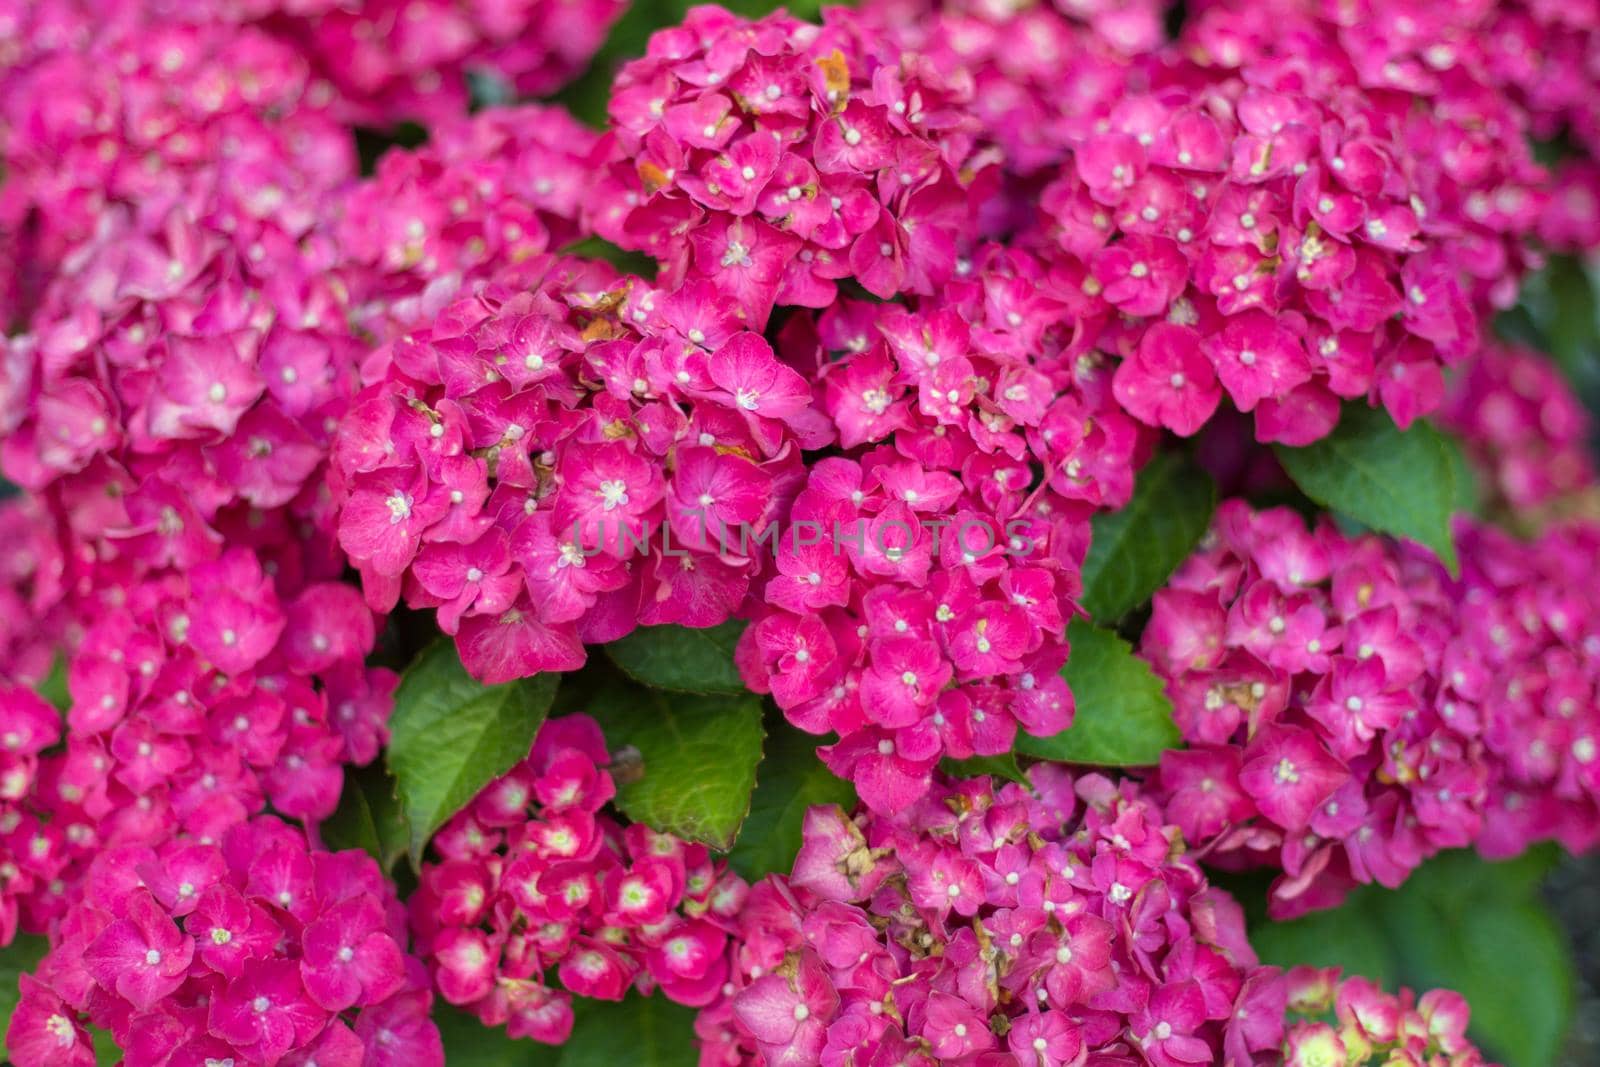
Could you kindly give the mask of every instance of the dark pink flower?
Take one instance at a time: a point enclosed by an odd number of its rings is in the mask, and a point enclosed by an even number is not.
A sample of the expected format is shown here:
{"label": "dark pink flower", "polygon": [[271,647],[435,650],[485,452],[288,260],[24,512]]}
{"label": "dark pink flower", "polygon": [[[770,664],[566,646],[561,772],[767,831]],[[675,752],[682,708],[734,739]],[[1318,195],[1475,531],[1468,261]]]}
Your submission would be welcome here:
{"label": "dark pink flower", "polygon": [[308,994],[320,1007],[336,1012],[354,1006],[369,1006],[383,1000],[399,989],[404,980],[403,951],[388,933],[379,903],[369,897],[356,897],[338,904],[307,925],[302,935],[301,976]]}
{"label": "dark pink flower", "polygon": [[147,1011],[182,985],[195,951],[194,941],[183,934],[156,900],[143,889],[131,893],[123,903],[123,915],[105,928],[88,948],[84,957],[86,969],[105,990],[113,990],[140,1011]]}
{"label": "dark pink flower", "polygon": [[1114,379],[1117,400],[1141,421],[1162,425],[1182,435],[1194,434],[1212,414],[1220,398],[1215,371],[1200,350],[1200,339],[1193,330],[1181,326],[1158,324],[1147,332],[1134,356],[1119,366]]}

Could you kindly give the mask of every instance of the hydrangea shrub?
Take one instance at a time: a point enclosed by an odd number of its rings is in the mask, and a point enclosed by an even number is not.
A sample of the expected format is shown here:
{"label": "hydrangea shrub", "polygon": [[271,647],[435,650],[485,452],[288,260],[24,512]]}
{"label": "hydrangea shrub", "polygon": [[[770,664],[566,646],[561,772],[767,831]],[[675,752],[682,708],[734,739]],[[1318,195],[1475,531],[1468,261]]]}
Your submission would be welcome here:
{"label": "hydrangea shrub", "polygon": [[890,0],[812,11],[583,0],[0,0],[0,1018],[15,1067],[407,1067],[617,1063],[858,1067],[1555,1067],[1571,1006],[1569,953],[1535,892],[1552,855],[1600,845],[1600,494],[1589,391],[1600,379],[1600,317],[1576,257],[1600,248],[1592,17],[1522,0],[1398,9],[1367,3]]}

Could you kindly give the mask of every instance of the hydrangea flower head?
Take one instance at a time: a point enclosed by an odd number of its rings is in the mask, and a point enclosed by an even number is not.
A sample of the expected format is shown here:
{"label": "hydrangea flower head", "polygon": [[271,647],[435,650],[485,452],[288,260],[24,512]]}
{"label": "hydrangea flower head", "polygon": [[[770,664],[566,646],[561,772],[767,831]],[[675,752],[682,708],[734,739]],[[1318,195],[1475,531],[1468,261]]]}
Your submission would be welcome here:
{"label": "hydrangea flower head", "polygon": [[268,577],[255,553],[239,545],[179,576],[120,585],[102,574],[103,599],[85,598],[83,611],[93,613],[68,661],[66,679],[71,699],[64,746],[36,758],[25,751],[39,707],[18,705],[0,713],[5,735],[17,734],[28,809],[11,840],[19,847],[33,837],[44,843],[27,868],[42,864],[21,901],[24,928],[40,932],[62,917],[84,891],[85,869],[100,855],[126,848],[156,848],[175,838],[215,841],[271,804],[274,811],[314,824],[334,813],[343,783],[343,765],[370,763],[387,737],[386,723],[397,678],[392,672],[363,664],[374,643],[374,617],[352,586],[318,580],[288,586],[286,576]]}
{"label": "hydrangea flower head", "polygon": [[1600,622],[1589,588],[1570,579],[1594,566],[1600,546],[1593,523],[1563,523],[1528,544],[1463,518],[1455,526],[1462,576],[1453,580],[1429,552],[1370,536],[1349,538],[1325,521],[1309,531],[1297,514],[1281,509],[1258,512],[1232,500],[1222,506],[1201,550],[1157,593],[1141,651],[1164,679],[1188,747],[1163,754],[1158,789],[1187,838],[1228,864],[1272,866],[1283,872],[1273,886],[1273,913],[1285,916],[1337,903],[1355,883],[1397,887],[1417,865],[1442,849],[1475,846],[1491,857],[1515,855],[1534,842],[1554,838],[1579,852],[1595,842],[1600,724],[1591,711]]}
{"label": "hydrangea flower head", "polygon": [[990,159],[980,150],[968,78],[943,79],[932,64],[898,49],[849,10],[829,10],[820,28],[779,11],[754,22],[706,5],[690,10],[681,26],[656,33],[643,57],[623,66],[613,87],[606,151],[610,177],[593,187],[588,216],[595,232],[624,248],[646,251],[662,264],[661,284],[673,288],[689,277],[707,280],[729,296],[744,323],[761,330],[774,304],[822,308],[833,303],[840,281],[850,277],[876,296],[934,292],[954,275],[958,259],[977,237],[977,213]]}
{"label": "hydrangea flower head", "polygon": [[73,248],[105,226],[107,210],[120,205],[158,219],[172,206],[215,196],[226,201],[244,229],[267,222],[298,237],[312,221],[306,198],[330,189],[355,174],[354,146],[329,109],[330,96],[297,48],[256,27],[242,27],[204,14],[195,6],[139,1],[110,5],[58,0],[47,3],[5,3],[0,13],[16,43],[0,56],[0,157],[7,178],[0,186],[0,243],[18,266],[17,292],[0,291],[0,323],[28,319],[54,273]]}
{"label": "hydrangea flower head", "polygon": [[1450,990],[1430,990],[1419,997],[1408,988],[1391,995],[1363,977],[1340,978],[1339,968],[1295,967],[1283,977],[1291,1021],[1286,1031],[1282,1053],[1283,1067],[1319,1067],[1323,1064],[1357,1066],[1401,1063],[1445,1064],[1449,1067],[1489,1067],[1489,1062],[1466,1035],[1470,1014],[1465,999]]}
{"label": "hydrangea flower head", "polygon": [[22,1002],[12,1019],[6,1042],[17,1067],[55,1067],[95,1062],[84,1022],[109,1030],[131,1063],[279,1062],[384,1062],[383,1057],[403,1056],[405,1062],[434,1067],[444,1064],[439,1032],[428,1017],[431,997],[421,965],[405,953],[405,921],[392,884],[365,853],[313,851],[302,831],[267,817],[238,824],[216,839],[172,837],[153,845],[102,850],[89,867],[90,891],[62,917],[36,979],[24,979]]}
{"label": "hydrangea flower head", "polygon": [[1070,294],[1081,349],[1117,356],[1115,394],[1140,421],[1188,436],[1209,420],[1223,397],[1253,417],[1258,440],[1302,446],[1334,428],[1341,399],[1361,398],[1386,408],[1402,426],[1441,404],[1444,368],[1468,358],[1477,344],[1479,315],[1514,299],[1516,279],[1533,258],[1525,243],[1539,219],[1541,171],[1522,144],[1526,116],[1488,88],[1433,95],[1427,86],[1373,84],[1352,44],[1300,5],[1207,5],[1187,25],[1173,51],[1069,134],[1064,161],[1038,199],[1040,211],[1025,241],[1052,252]]}
{"label": "hydrangea flower head", "polygon": [[362,330],[381,342],[410,329],[429,326],[445,306],[491,279],[506,266],[567,245],[580,237],[577,221],[587,177],[586,162],[599,137],[559,108],[526,105],[486,108],[471,117],[457,117],[435,123],[426,144],[414,150],[389,150],[378,161],[375,173],[341,194],[328,224],[338,250],[339,268]]}
{"label": "hydrangea flower head", "polygon": [[741,330],[703,287],[664,292],[597,263],[543,256],[522,263],[513,275],[445,308],[432,328],[407,333],[367,361],[372,383],[343,422],[337,449],[340,543],[365,577],[369,601],[386,610],[401,594],[413,605],[438,608],[439,625],[454,636],[468,670],[490,682],[582,665],[584,644],[614,640],[642,624],[716,625],[734,614],[771,545],[758,539],[800,473],[800,448],[827,443],[830,428],[808,406],[809,388],[760,336]]}
{"label": "hydrangea flower head", "polygon": [[491,1026],[506,1025],[508,1034],[550,1044],[564,1043],[573,1025],[572,996],[618,1001],[632,988],[659,992],[680,1003],[698,1007],[718,995],[728,977],[726,943],[748,887],[714,860],[707,849],[634,824],[625,828],[603,810],[615,792],[605,742],[597,724],[585,715],[569,715],[543,724],[528,758],[485,788],[434,840],[435,863],[424,864],[420,889],[410,902],[412,928],[441,995]]}
{"label": "hydrangea flower head", "polygon": [[1475,465],[1487,476],[1497,498],[1510,507],[1524,511],[1548,504],[1596,481],[1589,449],[1596,430],[1585,408],[1557,367],[1546,356],[1526,349],[1486,343],[1452,383],[1441,421],[1462,441]]}
{"label": "hydrangea flower head", "polygon": [[928,795],[895,818],[811,808],[794,871],[755,886],[743,912],[728,994],[703,1010],[697,1023],[703,1063],[720,1064],[993,1062],[1055,1065],[1139,1059],[1163,1067],[1221,1061],[1224,1048],[1245,1050],[1246,1058],[1276,1047],[1282,1036],[1283,993],[1274,986],[1278,1002],[1246,1022],[1264,1003],[1238,905],[1209,886],[1158,807],[1133,787],[1090,774],[1074,782],[1060,767],[1041,765],[1030,771],[1031,785],[937,778]]}
{"label": "hydrangea flower head", "polygon": [[498,93],[523,96],[547,96],[583,70],[625,7],[617,0],[509,0],[364,0],[354,4],[338,0],[226,0],[221,6],[229,18],[262,26],[306,57],[315,73],[318,88],[333,98],[332,111],[345,123],[383,128],[405,120],[431,125],[462,117],[468,110],[471,78],[484,79]]}
{"label": "hydrangea flower head", "polygon": [[813,734],[837,733],[841,740],[821,752],[831,768],[854,781],[869,808],[890,813],[917,799],[940,757],[966,758],[1009,751],[1019,729],[1045,737],[1069,726],[1074,704],[1059,673],[1068,653],[1063,631],[1074,614],[1090,513],[1128,500],[1141,430],[1115,406],[1103,364],[1063,359],[1053,281],[1034,258],[988,246],[966,274],[915,309],[845,302],[818,317],[814,331],[786,331],[794,365],[817,367],[822,405],[848,452],[813,463],[789,511],[787,527],[737,656],[747,686],[771,694],[793,724]]}

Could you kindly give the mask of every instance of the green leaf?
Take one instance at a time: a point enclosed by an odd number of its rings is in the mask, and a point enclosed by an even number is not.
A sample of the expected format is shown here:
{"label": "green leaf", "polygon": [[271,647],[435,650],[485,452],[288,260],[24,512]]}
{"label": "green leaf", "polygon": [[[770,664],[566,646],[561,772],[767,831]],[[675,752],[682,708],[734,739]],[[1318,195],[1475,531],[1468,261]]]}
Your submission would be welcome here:
{"label": "green leaf", "polygon": [[452,1067],[557,1067],[562,1061],[562,1049],[537,1043],[528,1038],[514,1039],[508,1036],[504,1027],[486,1027],[474,1016],[449,1005],[437,998],[432,1017],[440,1030],[445,1056],[445,1063]]}
{"label": "green leaf", "polygon": [[1156,456],[1139,474],[1131,501],[1122,509],[1097,515],[1092,521],[1093,539],[1082,569],[1084,592],[1080,602],[1094,619],[1110,624],[1149,599],[1183,560],[1187,558],[1206,531],[1215,505],[1215,487],[1208,475],[1178,454],[1164,453]]}
{"label": "green leaf", "polygon": [[385,872],[391,871],[396,861],[407,852],[410,841],[410,829],[399,800],[395,780],[376,762],[367,767],[347,770],[338,809],[321,826],[320,831],[325,844],[332,850],[359,848],[373,856]]}
{"label": "green leaf", "polygon": [[97,1067],[113,1067],[123,1061],[122,1050],[116,1045],[114,1035],[91,1024],[88,1028],[95,1053]]}
{"label": "green leaf", "polygon": [[[1489,864],[1465,852],[1445,855],[1421,869],[1400,892],[1380,897],[1385,931],[1402,959],[1405,982],[1419,992],[1436,987],[1451,988],[1465,996],[1472,1010],[1471,1033],[1487,1052],[1509,1067],[1553,1067],[1571,1018],[1574,994],[1573,965],[1565,937],[1539,897],[1537,879],[1541,860]],[[1508,953],[1514,953],[1514,965],[1508,966]]]}
{"label": "green leaf", "polygon": [[71,709],[71,698],[68,687],[66,657],[58,654],[48,675],[40,681],[36,688],[37,694],[64,714]]}
{"label": "green leaf", "polygon": [[976,756],[963,760],[947,759],[940,760],[940,769],[945,773],[957,778],[991,777],[1025,784],[1027,779],[1018,762],[1014,753],[992,756]]}
{"label": "green leaf", "polygon": [[1593,374],[1592,362],[1594,350],[1600,345],[1600,328],[1597,324],[1596,298],[1593,286],[1580,260],[1574,256],[1554,256],[1538,277],[1545,287],[1543,313],[1539,318],[1539,326],[1543,334],[1542,343],[1536,346],[1550,353],[1574,381],[1581,381],[1586,374]]}
{"label": "green leaf", "polygon": [[624,1063],[631,1067],[697,1067],[698,1047],[693,1028],[695,1011],[672,1003],[659,993],[646,998],[634,993],[621,1002],[605,1002],[588,998],[574,997],[574,1029],[566,1044],[554,1047],[507,1036],[504,1027],[486,1028],[474,1016],[439,1002],[433,1015],[442,1037],[448,1067],[607,1067]]}
{"label": "green leaf", "polygon": [[636,275],[646,279],[653,279],[657,269],[655,261],[643,253],[627,251],[601,238],[592,236],[573,242],[559,250],[559,254],[594,260],[603,260],[609,263],[621,273]]}
{"label": "green leaf", "polygon": [[0,1039],[2,1041],[20,999],[19,976],[34,971],[48,950],[48,939],[42,936],[26,934],[18,934],[12,944],[0,950]]}
{"label": "green leaf", "polygon": [[1071,649],[1063,674],[1077,702],[1074,722],[1067,730],[1047,739],[1019,733],[1016,749],[1021,753],[1055,761],[1116,766],[1146,766],[1155,764],[1164,750],[1180,746],[1181,739],[1161,682],[1127,642],[1111,631],[1097,628],[1081,620],[1074,620],[1066,631]]}
{"label": "green leaf", "polygon": [[733,658],[735,646],[746,625],[742,620],[731,620],[711,628],[694,628],[672,625],[640,627],[621,639],[604,646],[611,660],[634,680],[652,688],[694,693],[723,693],[740,694],[747,691]]}
{"label": "green leaf", "polygon": [[[731,848],[750,809],[764,738],[760,700],[749,692],[739,696],[674,694],[619,684],[596,696],[589,709],[602,727],[616,763],[612,773],[619,783],[615,805],[633,821],[726,851]],[[629,767],[636,751],[638,767]]]}
{"label": "green leaf", "polygon": [[545,674],[489,687],[471,678],[461,664],[452,641],[440,640],[425,650],[402,677],[390,722],[391,740],[387,753],[387,764],[396,782],[401,809],[409,826],[409,851],[415,865],[432,834],[496,777],[527,756],[556,691],[559,675]]}
{"label": "green leaf", "polygon": [[1373,529],[1415,541],[1433,550],[1454,574],[1458,567],[1449,521],[1460,495],[1456,483],[1459,459],[1452,455],[1454,444],[1426,423],[1418,422],[1402,433],[1385,412],[1354,402],[1345,406],[1340,423],[1331,435],[1305,448],[1276,447],[1275,452],[1295,484],[1313,501]]}
{"label": "green leaf", "polygon": [[776,715],[767,724],[766,756],[760,763],[749,814],[742,826],[729,859],[739,874],[752,882],[771,872],[789,873],[801,844],[801,830],[806,809],[816,805],[837,805],[848,811],[854,808],[857,796],[850,783],[836,777],[816,756],[816,739],[790,726]]}
{"label": "green leaf", "polygon": [[1451,514],[1482,515],[1485,497],[1485,488],[1478,473],[1463,451],[1454,440],[1446,438],[1447,451],[1452,467],[1452,483],[1454,494],[1451,503]]}
{"label": "green leaf", "polygon": [[1373,910],[1365,906],[1362,897],[1340,908],[1318,912],[1287,922],[1265,923],[1250,930],[1250,942],[1263,962],[1286,968],[1301,964],[1320,967],[1340,966],[1346,974],[1367,976],[1392,990],[1398,981],[1399,965],[1379,918]]}
{"label": "green leaf", "polygon": [[698,1067],[698,1043],[693,1029],[696,1011],[673,1003],[659,993],[645,998],[634,993],[622,1002],[608,1002],[576,997],[578,1006],[573,1033],[561,1050],[560,1067],[606,1067],[625,1064],[629,1067]]}

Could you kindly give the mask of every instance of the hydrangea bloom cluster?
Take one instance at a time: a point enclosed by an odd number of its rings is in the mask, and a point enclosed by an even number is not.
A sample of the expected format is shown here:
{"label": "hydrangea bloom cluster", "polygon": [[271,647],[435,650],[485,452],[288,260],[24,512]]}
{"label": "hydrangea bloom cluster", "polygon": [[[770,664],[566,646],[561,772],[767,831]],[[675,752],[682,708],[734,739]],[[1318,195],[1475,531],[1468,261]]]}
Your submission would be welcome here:
{"label": "hydrangea bloom cluster", "polygon": [[356,384],[355,361],[362,348],[348,330],[344,288],[328,276],[329,249],[302,236],[309,216],[250,216],[221,195],[148,215],[117,211],[103,216],[96,238],[75,250],[35,316],[32,336],[12,340],[12,356],[0,371],[1,466],[9,479],[37,493],[56,518],[73,563],[110,562],[130,577],[214,559],[226,533],[235,544],[304,544],[307,568],[335,576],[343,563],[328,554],[332,518],[319,477],[334,426]]}
{"label": "hydrangea bloom cluster", "polygon": [[[67,667],[71,703],[65,747],[44,757],[30,801],[40,814],[29,846],[56,866],[23,902],[24,927],[42,931],[76,899],[83,867],[93,856],[127,846],[153,847],[178,838],[214,841],[270,805],[278,813],[314,824],[335,811],[343,781],[342,764],[373,761],[384,741],[395,674],[363,663],[374,642],[374,619],[354,587],[332,582],[276,583],[249,549],[234,546],[212,561],[191,566],[184,575],[108,588]],[[4,718],[8,732],[33,719]]]}
{"label": "hydrangea bloom cluster", "polygon": [[1572,581],[1600,562],[1600,527],[1580,521],[1554,527],[1529,544],[1463,519],[1455,527],[1462,575],[1453,580],[1429,553],[1373,537],[1347,538],[1326,522],[1311,531],[1287,509],[1254,513],[1237,501],[1222,506],[1207,543],[1157,595],[1141,651],[1164,679],[1189,748],[1163,754],[1158,789],[1185,835],[1223,865],[1264,864],[1283,872],[1272,890],[1275,914],[1287,916],[1336,903],[1357,882],[1397,887],[1420,862],[1444,848],[1474,846],[1491,857],[1513,856],[1539,840],[1556,839],[1575,852],[1600,842],[1600,719],[1595,708],[1600,650],[1600,604],[1587,583]]}
{"label": "hydrangea bloom cluster", "polygon": [[1139,426],[1114,408],[1103,367],[1049,358],[1058,343],[1046,330],[1055,307],[1042,271],[1028,256],[989,248],[972,271],[918,310],[845,301],[821,316],[814,331],[788,333],[796,366],[816,366],[821,404],[848,453],[812,462],[788,516],[788,529],[737,655],[748,687],[772,694],[791,722],[809,732],[842,736],[821,755],[877,812],[895,811],[916,799],[940,757],[1009,752],[1018,727],[1040,736],[1057,733],[1072,721],[1072,698],[1058,672],[1066,658],[1065,623],[1074,613],[1090,512],[1128,500]]}
{"label": "hydrangea bloom cluster", "polygon": [[1403,85],[1367,88],[1359,60],[1315,19],[1295,19],[1275,5],[1209,8],[1188,25],[1177,52],[1151,73],[1149,91],[1114,94],[1110,111],[1072,144],[1071,158],[1038,199],[1041,218],[1029,240],[1054,249],[1069,279],[1080,347],[1117,354],[1116,397],[1145,423],[1192,435],[1207,421],[1225,394],[1239,410],[1252,413],[1259,440],[1306,444],[1333,429],[1342,397],[1381,403],[1402,426],[1441,403],[1444,367],[1470,355],[1477,341],[1476,312],[1510,300],[1525,255],[1520,244],[1538,217],[1540,170],[1527,155],[1518,113],[1490,90],[1427,98]]}
{"label": "hydrangea bloom cluster", "polygon": [[402,592],[412,605],[437,607],[440,628],[456,637],[463,661],[476,677],[491,682],[582,665],[584,644],[614,640],[641,624],[712,625],[726,620],[739,605],[771,544],[757,539],[802,474],[799,449],[827,443],[830,428],[810,407],[811,388],[704,286],[663,293],[600,264],[546,256],[525,262],[513,280],[453,303],[430,328],[405,335],[368,362],[368,372],[382,377],[356,403],[341,430],[335,457],[344,495],[339,540],[363,575],[370,601],[387,608]]}
{"label": "hydrangea bloom cluster", "polygon": [[[260,30],[206,17],[191,4],[6,1],[0,11],[0,120],[0,245],[17,269],[16,285],[0,292],[0,326],[29,315],[40,290],[72,248],[104,227],[113,205],[130,205],[156,217],[173,204],[213,196],[225,199],[241,230],[269,224],[296,238],[311,222],[305,199],[354,175],[354,145],[328,109],[330,98],[296,48]],[[185,271],[163,284],[191,280]]]}
{"label": "hydrangea bloom cluster", "polygon": [[736,306],[746,324],[762,329],[774,303],[821,308],[833,303],[841,279],[851,278],[876,296],[935,292],[955,274],[959,257],[972,243],[992,157],[980,148],[969,78],[943,79],[929,62],[904,53],[852,11],[830,9],[820,28],[780,11],[753,22],[710,6],[691,9],[682,26],[655,34],[645,56],[623,67],[610,99],[609,180],[595,183],[590,215],[595,232],[624,248],[646,251],[662,263],[661,284],[673,288],[689,276],[708,282]]}
{"label": "hydrangea bloom cluster", "polygon": [[[1262,5],[1219,4],[1215,20],[1237,28],[1241,14],[1276,23],[1313,20],[1349,54],[1364,87],[1422,94],[1450,108],[1471,96],[1495,95],[1511,108],[1529,138],[1562,142],[1573,153],[1555,162],[1555,197],[1537,225],[1541,236],[1557,248],[1580,250],[1593,247],[1600,236],[1600,214],[1595,197],[1595,159],[1600,156],[1600,112],[1593,95],[1600,21],[1594,10],[1531,0],[1501,0],[1495,3],[1434,5],[1420,11],[1402,10],[1370,1],[1331,3],[1316,0],[1279,0]],[[1254,60],[1249,43],[1239,54],[1246,63]],[[1239,35],[1247,42],[1254,30]]]}
{"label": "hydrangea bloom cluster", "polygon": [[701,1012],[702,1065],[777,1064],[1017,1064],[1146,1063],[1161,1067],[1206,1063],[1252,1064],[1283,1037],[1284,988],[1271,972],[1257,972],[1238,904],[1208,883],[1158,806],[1131,786],[1090,774],[1074,782],[1064,769],[1041,764],[1030,771],[1031,786],[940,779],[929,796],[895,819],[864,814],[851,821],[839,808],[811,808],[793,874],[756,885],[742,914],[729,995]]}
{"label": "hydrangea bloom cluster", "polygon": [[1576,854],[1600,845],[1600,647],[1600,594],[1590,577],[1600,565],[1600,523],[1577,521],[1553,527],[1533,542],[1521,542],[1493,528],[1457,524],[1463,576],[1454,592],[1453,629],[1444,650],[1448,698],[1473,721],[1492,760],[1492,780],[1477,848],[1490,857],[1512,857],[1536,841],[1554,838]]}
{"label": "hydrangea bloom cluster", "polygon": [[332,853],[309,848],[304,832],[265,816],[236,826],[219,837],[169,838],[158,845],[109,849],[98,854],[88,875],[90,889],[62,920],[56,941],[34,978],[23,977],[21,999],[6,1037],[16,1067],[91,1067],[96,1061],[85,1022],[110,1031],[130,1067],[161,1067],[227,1063],[393,1067],[443,1067],[440,1037],[429,1015],[432,999],[423,967],[405,952],[405,915],[390,884],[371,857],[360,851]]}
{"label": "hydrangea bloom cluster", "polygon": [[28,803],[38,783],[41,752],[55,745],[61,733],[60,713],[25,686],[0,682],[0,947],[10,943],[18,930],[21,903],[56,879],[65,861],[60,835],[53,838]]}
{"label": "hydrangea bloom cluster", "polygon": [[560,109],[529,105],[488,108],[471,117],[442,121],[431,129],[428,143],[415,151],[391,150],[379,159],[375,174],[341,196],[333,229],[341,274],[351,293],[356,319],[367,334],[384,341],[408,329],[428,326],[447,303],[483,284],[507,266],[569,244],[581,236],[577,224],[584,187],[591,179],[586,164],[600,137]]}
{"label": "hydrangea bloom cluster", "polygon": [[65,565],[60,543],[48,514],[32,497],[19,496],[0,501],[0,680],[35,686],[47,679],[60,651],[73,643],[79,629],[61,596]]}
{"label": "hydrangea bloom cluster", "polygon": [[1539,235],[1546,244],[1560,251],[1584,251],[1600,246],[1600,163],[1585,159],[1565,161],[1557,166],[1552,177],[1549,205],[1540,223]]}
{"label": "hydrangea bloom cluster", "polygon": [[488,1026],[506,1025],[509,1035],[554,1044],[565,1042],[573,1026],[572,995],[619,1001],[631,988],[656,989],[677,1002],[699,1007],[719,995],[728,977],[727,940],[749,887],[714,863],[707,849],[636,824],[622,827],[601,810],[616,791],[599,725],[585,715],[569,715],[543,724],[528,758],[488,786],[433,839],[438,862],[423,865],[420,891],[411,900],[412,929],[442,997],[469,1010]]}
{"label": "hydrangea bloom cluster", "polygon": [[1418,998],[1408,989],[1396,995],[1387,993],[1365,978],[1352,977],[1339,981],[1339,970],[1296,967],[1286,974],[1288,1009],[1297,1019],[1287,1027],[1281,1067],[1387,1067],[1398,1064],[1426,1064],[1430,1067],[1488,1067],[1487,1061],[1466,1035],[1471,1011],[1462,996],[1449,990],[1431,990]]}
{"label": "hydrangea bloom cluster", "polygon": [[625,7],[623,0],[359,0],[218,0],[225,16],[265,27],[308,58],[321,86],[332,92],[334,113],[344,122],[383,127],[406,119],[431,124],[466,114],[469,100],[469,76],[494,80],[497,92],[540,96],[552,92],[584,69]]}
{"label": "hydrangea bloom cluster", "polygon": [[1514,509],[1535,508],[1583,488],[1596,480],[1590,453],[1595,429],[1583,405],[1561,372],[1547,357],[1524,348],[1486,343],[1453,381],[1440,421],[1464,444],[1474,465],[1487,476],[1497,498]]}
{"label": "hydrangea bloom cluster", "polygon": [[1141,650],[1167,685],[1187,748],[1162,754],[1160,790],[1184,835],[1222,863],[1261,863],[1283,872],[1272,889],[1275,913],[1286,916],[1335,903],[1357,882],[1397,886],[1424,859],[1443,849],[1471,845],[1479,831],[1492,773],[1484,752],[1483,663],[1475,652],[1447,647],[1454,608],[1443,567],[1422,552],[1403,552],[1377,537],[1347,538],[1327,520],[1310,529],[1288,508],[1256,513],[1240,501],[1223,503],[1206,541],[1157,594]]}
{"label": "hydrangea bloom cluster", "polygon": [[[969,77],[973,85],[970,108],[979,118],[984,137],[1000,146],[1004,170],[1027,176],[1062,162],[1072,145],[1087,136],[1120,96],[1145,86],[1146,71],[1135,58],[1163,43],[1164,4],[1136,0],[1130,3],[1081,3],[1014,6],[970,0],[870,0],[858,9],[905,49],[927,59],[949,80]],[[1072,78],[1063,81],[1060,71],[1071,70]]]}

